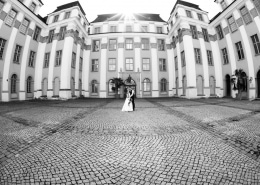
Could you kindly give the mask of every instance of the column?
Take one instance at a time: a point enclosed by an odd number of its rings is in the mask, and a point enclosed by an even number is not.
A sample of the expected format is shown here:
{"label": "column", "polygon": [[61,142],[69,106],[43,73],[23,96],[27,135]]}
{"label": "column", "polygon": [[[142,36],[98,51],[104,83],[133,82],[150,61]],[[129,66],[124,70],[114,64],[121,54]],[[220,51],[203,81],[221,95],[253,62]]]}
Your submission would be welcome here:
{"label": "column", "polygon": [[81,45],[78,41],[77,45],[76,60],[75,76],[75,94],[78,98],[79,96],[79,75],[80,71],[79,67],[80,59]]}
{"label": "column", "polygon": [[[99,68],[100,66],[99,72],[100,70],[100,87],[99,94],[100,98],[106,98],[107,96],[107,80],[106,76],[107,74],[107,47],[105,48],[101,48],[101,54]],[[106,39],[108,38],[102,38],[101,43],[101,45],[107,45],[108,40]]]}
{"label": "column", "polygon": [[[182,71],[181,58],[180,51],[181,53],[180,48],[180,39],[177,40],[179,41],[175,40],[177,41],[176,44],[177,59],[178,63],[178,72],[177,70],[178,74],[178,90],[176,86],[176,92],[178,92],[178,96],[184,95],[183,94],[183,82],[182,84],[183,76]],[[186,55],[186,51],[185,54]],[[184,57],[186,58],[186,56]],[[187,60],[186,61],[187,63]]]}
{"label": "column", "polygon": [[118,47],[119,45],[118,50],[118,57],[117,61],[118,71],[118,77],[120,77],[119,74],[119,72],[122,72],[124,68],[124,60],[125,62],[124,57],[124,37],[118,37]]}
{"label": "column", "polygon": [[157,46],[157,41],[155,37],[151,37],[150,41],[151,43],[151,56],[152,72],[152,97],[159,97],[159,74],[158,67],[159,69],[158,63]]}
{"label": "column", "polygon": [[84,46],[83,53],[83,61],[82,78],[82,89],[84,97],[89,97],[89,83],[91,82],[89,82],[90,60],[91,43],[91,39],[87,39],[87,45]]}
{"label": "column", "polygon": [[[141,41],[140,37],[134,37],[134,52],[135,56],[134,61],[134,69],[135,67],[134,71],[136,72],[140,72],[142,68],[141,67]],[[143,94],[142,91],[142,85],[141,80],[142,82],[141,75],[138,75],[136,81],[137,79],[137,83],[139,87],[139,91],[138,92],[138,87],[136,87],[136,96],[139,97]]]}
{"label": "column", "polygon": [[168,65],[169,86],[168,92],[169,96],[174,96],[174,92],[173,90],[175,86],[175,81],[174,76],[175,78],[175,72],[174,57],[174,53],[173,48],[171,44],[169,37],[167,40],[166,38],[167,54],[168,59],[167,57],[168,64],[167,67]]}

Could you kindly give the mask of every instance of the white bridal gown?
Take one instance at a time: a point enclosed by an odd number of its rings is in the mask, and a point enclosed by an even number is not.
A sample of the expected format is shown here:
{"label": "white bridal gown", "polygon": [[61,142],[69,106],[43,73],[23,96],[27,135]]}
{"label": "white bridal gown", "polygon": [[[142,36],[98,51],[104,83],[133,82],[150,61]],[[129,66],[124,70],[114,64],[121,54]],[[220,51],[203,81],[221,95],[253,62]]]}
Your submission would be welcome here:
{"label": "white bridal gown", "polygon": [[122,111],[126,112],[131,111],[133,111],[133,105],[131,101],[130,102],[130,97],[129,93],[128,93],[124,104],[122,110]]}

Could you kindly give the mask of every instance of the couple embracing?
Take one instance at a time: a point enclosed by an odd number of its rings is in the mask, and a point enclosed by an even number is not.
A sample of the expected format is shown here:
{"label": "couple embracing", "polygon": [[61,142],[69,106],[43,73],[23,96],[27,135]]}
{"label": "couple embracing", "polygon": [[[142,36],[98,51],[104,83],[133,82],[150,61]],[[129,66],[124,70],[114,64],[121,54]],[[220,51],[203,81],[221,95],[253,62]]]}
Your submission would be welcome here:
{"label": "couple embracing", "polygon": [[122,109],[122,111],[127,112],[136,110],[135,109],[135,101],[134,103],[135,97],[134,98],[135,93],[134,90],[130,88],[127,88],[126,99]]}

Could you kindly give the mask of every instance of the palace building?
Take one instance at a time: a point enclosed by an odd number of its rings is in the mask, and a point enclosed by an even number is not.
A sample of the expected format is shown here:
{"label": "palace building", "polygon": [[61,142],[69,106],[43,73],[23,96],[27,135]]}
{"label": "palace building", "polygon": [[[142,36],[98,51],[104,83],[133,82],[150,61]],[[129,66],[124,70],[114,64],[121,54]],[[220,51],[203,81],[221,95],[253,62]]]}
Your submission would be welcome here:
{"label": "palace building", "polygon": [[[80,97],[97,98],[112,98],[116,96],[112,90],[113,84],[111,80],[116,77],[122,78],[125,82],[125,86],[129,86],[135,89],[137,98],[160,97],[179,97],[188,98],[213,97],[237,97],[237,91],[233,90],[231,79],[236,69],[243,69],[246,87],[242,97],[252,100],[260,97],[260,0],[215,0],[216,7],[222,10],[213,19],[209,20],[208,13],[195,4],[179,0],[175,3],[168,20],[163,20],[159,14],[150,14],[144,13],[128,15],[118,14],[100,14],[94,21],[89,22],[82,7],[78,1],[73,2],[59,6],[44,18],[37,13],[44,4],[41,0],[0,0],[0,101],[28,100],[36,98],[45,98],[49,99],[56,98],[67,99]],[[123,98],[125,87],[121,87],[120,94]]]}

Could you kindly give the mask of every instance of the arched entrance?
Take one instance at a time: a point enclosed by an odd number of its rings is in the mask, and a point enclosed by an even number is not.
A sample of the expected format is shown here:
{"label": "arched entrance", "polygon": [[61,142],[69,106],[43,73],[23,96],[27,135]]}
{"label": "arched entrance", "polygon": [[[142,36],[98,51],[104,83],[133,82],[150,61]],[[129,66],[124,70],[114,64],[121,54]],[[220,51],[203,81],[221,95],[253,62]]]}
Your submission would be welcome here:
{"label": "arched entrance", "polygon": [[197,79],[197,94],[199,95],[203,95],[204,94],[203,83],[203,77],[202,76],[198,76]]}
{"label": "arched entrance", "polygon": [[226,87],[226,96],[229,97],[231,96],[231,82],[230,75],[227,74],[225,77]]}
{"label": "arched entrance", "polygon": [[45,78],[44,80],[43,78],[42,87],[42,96],[47,96],[47,92],[48,84],[47,78]]}
{"label": "arched entrance", "polygon": [[260,98],[260,69],[257,74],[257,98]]}
{"label": "arched entrance", "polygon": [[215,95],[215,79],[212,75],[210,78],[209,84],[210,82],[209,86],[210,84],[210,94],[211,96]]}
{"label": "arched entrance", "polygon": [[53,96],[59,96],[60,84],[59,78],[55,78],[54,81],[54,89]]}
{"label": "arched entrance", "polygon": [[134,90],[135,91],[135,95],[134,95],[136,98],[136,92],[137,94],[136,89],[136,83],[132,78],[130,75],[129,76],[124,82],[125,86],[124,87],[124,98],[126,98],[127,87],[128,88],[130,88]]}
{"label": "arched entrance", "polygon": [[186,76],[183,76],[183,95],[187,96],[186,95],[187,83],[187,79]]}

